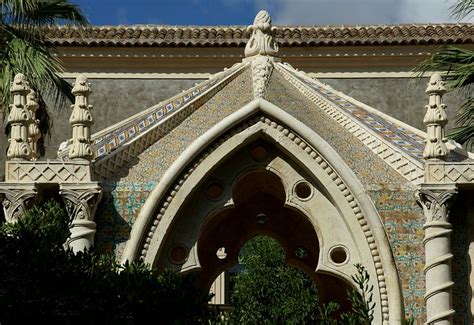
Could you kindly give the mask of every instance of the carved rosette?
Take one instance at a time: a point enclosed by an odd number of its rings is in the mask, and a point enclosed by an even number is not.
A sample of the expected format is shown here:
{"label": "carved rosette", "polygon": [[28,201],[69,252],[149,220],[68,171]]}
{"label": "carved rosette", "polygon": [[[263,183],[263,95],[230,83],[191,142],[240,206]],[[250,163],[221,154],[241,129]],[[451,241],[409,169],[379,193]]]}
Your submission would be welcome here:
{"label": "carved rosette", "polygon": [[278,52],[278,45],[274,38],[274,30],[272,27],[271,18],[267,11],[261,10],[256,16],[253,24],[247,28],[250,29],[252,33],[248,42],[245,49],[245,56],[249,57],[257,55],[263,55],[276,56]]}
{"label": "carved rosette", "polygon": [[253,90],[254,94],[254,98],[264,98],[266,91],[266,87],[269,81],[274,67],[273,65],[273,61],[270,57],[266,56],[257,56],[251,63],[252,70]]}
{"label": "carved rosette", "polygon": [[427,111],[423,121],[426,126],[427,124],[427,136],[425,148],[422,156],[426,159],[439,159],[446,160],[448,154],[448,150],[445,143],[447,142],[445,135],[445,130],[444,128],[448,121],[447,115],[445,110],[446,106],[442,101],[442,97],[446,92],[446,88],[441,76],[437,72],[431,77],[427,87],[426,92],[429,96],[429,103],[426,107]]}
{"label": "carved rosette", "polygon": [[83,184],[61,184],[60,193],[66,206],[67,211],[70,218],[70,230],[71,234],[66,243],[75,253],[91,247],[94,245],[94,238],[96,230],[96,223],[94,222],[94,218],[98,203],[100,202],[103,193],[98,185],[98,183]]}
{"label": "carved rosette", "polygon": [[29,90],[26,80],[23,74],[16,74],[11,85],[10,91],[13,99],[13,104],[10,105],[10,110],[7,121],[11,128],[10,132],[9,145],[7,152],[7,159],[23,159],[27,160],[31,158],[32,152],[28,142],[28,125],[30,118],[30,114],[26,106],[26,95],[28,94]]}
{"label": "carved rosette", "polygon": [[425,234],[424,240],[425,254],[426,261],[424,270],[426,281],[426,292],[424,297],[426,302],[427,324],[452,324],[452,317],[454,313],[452,306],[452,287],[454,284],[451,277],[451,261],[453,257],[450,244],[450,235],[452,231],[452,226],[449,220],[450,209],[457,191],[456,186],[444,184],[440,186],[428,185],[422,185],[421,189],[417,192],[417,201],[423,209],[426,221],[423,227]]}
{"label": "carved rosette", "polygon": [[87,78],[83,75],[77,76],[77,78],[72,91],[75,97],[75,104],[71,106],[72,108],[72,113],[69,120],[72,127],[72,144],[70,149],[69,156],[72,159],[80,159],[93,160],[93,154],[92,145],[90,139],[90,128],[93,123],[93,120],[91,112],[92,106],[88,104],[88,98],[91,92],[90,85],[87,81]]}
{"label": "carved rosette", "polygon": [[36,112],[39,107],[37,93],[32,89],[30,89],[28,94],[26,98],[26,107],[28,110],[30,115],[30,119],[28,121],[28,142],[31,149],[31,160],[37,160],[39,157],[39,153],[37,143],[41,136],[39,128],[39,120],[36,119]]}
{"label": "carved rosette", "polygon": [[27,210],[33,206],[37,192],[35,185],[24,185],[18,186],[14,184],[8,184],[8,189],[0,188],[0,193],[3,197],[3,205],[6,222],[16,222],[23,214]]}

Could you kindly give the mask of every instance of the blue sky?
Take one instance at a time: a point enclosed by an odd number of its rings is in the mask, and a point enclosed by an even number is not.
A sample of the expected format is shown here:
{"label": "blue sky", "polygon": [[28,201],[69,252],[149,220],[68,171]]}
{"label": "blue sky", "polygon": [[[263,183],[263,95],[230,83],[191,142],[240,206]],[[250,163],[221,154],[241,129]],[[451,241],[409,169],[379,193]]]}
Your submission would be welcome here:
{"label": "blue sky", "polygon": [[[456,22],[449,16],[449,8],[456,0],[154,0],[70,0],[82,8],[93,25],[142,24],[193,25],[249,25],[259,10],[264,9],[270,12],[274,23],[278,25],[300,25],[355,24],[384,24]],[[472,21],[472,17],[463,21]]]}

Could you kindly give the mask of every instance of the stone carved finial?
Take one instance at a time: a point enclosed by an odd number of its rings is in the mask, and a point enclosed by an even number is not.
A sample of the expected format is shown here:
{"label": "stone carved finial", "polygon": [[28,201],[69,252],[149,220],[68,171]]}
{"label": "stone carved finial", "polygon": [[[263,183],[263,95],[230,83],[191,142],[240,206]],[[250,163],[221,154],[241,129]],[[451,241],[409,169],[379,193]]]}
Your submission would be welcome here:
{"label": "stone carved finial", "polygon": [[271,24],[271,18],[268,12],[261,10],[256,16],[253,25],[249,26],[249,28],[252,32],[252,33],[248,42],[245,49],[245,56],[249,57],[257,55],[263,55],[276,56],[278,52],[278,46],[274,38],[274,31]]}
{"label": "stone carved finial", "polygon": [[28,143],[28,122],[30,119],[30,114],[26,106],[26,96],[29,91],[28,85],[24,75],[22,74],[16,74],[10,88],[13,99],[13,104],[10,105],[10,111],[8,117],[7,122],[11,127],[10,131],[9,146],[7,152],[7,159],[23,159],[27,160],[31,158],[31,149]]}
{"label": "stone carved finial", "polygon": [[41,136],[39,128],[39,120],[36,119],[36,112],[39,107],[37,93],[31,88],[26,98],[26,107],[30,114],[30,118],[28,122],[28,142],[31,149],[31,160],[36,160],[39,158],[39,154],[38,147],[37,143]]}
{"label": "stone carved finial", "polygon": [[444,128],[448,121],[447,115],[445,110],[446,106],[442,101],[442,97],[446,92],[446,88],[441,76],[437,72],[431,76],[431,77],[427,87],[426,92],[429,96],[429,103],[426,107],[427,111],[423,121],[426,126],[427,124],[427,136],[425,148],[422,156],[426,159],[437,159],[446,160],[449,153],[445,143],[447,142],[445,135],[445,130]]}
{"label": "stone carved finial", "polygon": [[93,153],[90,138],[90,128],[93,123],[93,119],[91,113],[92,105],[88,105],[88,98],[91,92],[90,85],[87,81],[87,78],[83,75],[77,76],[72,92],[75,97],[75,102],[72,106],[72,113],[69,121],[72,127],[72,143],[69,155],[70,159],[80,159],[93,160]]}

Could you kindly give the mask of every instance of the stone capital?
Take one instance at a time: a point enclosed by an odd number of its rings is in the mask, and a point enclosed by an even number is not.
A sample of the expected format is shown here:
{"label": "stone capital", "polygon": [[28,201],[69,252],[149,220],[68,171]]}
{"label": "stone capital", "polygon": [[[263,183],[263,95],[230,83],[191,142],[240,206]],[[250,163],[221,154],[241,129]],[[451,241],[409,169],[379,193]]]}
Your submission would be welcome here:
{"label": "stone capital", "polygon": [[88,183],[66,184],[60,184],[60,194],[62,197],[66,207],[66,209],[70,218],[70,227],[71,235],[66,244],[76,252],[89,248],[94,245],[94,237],[96,230],[96,225],[94,221],[94,218],[97,206],[101,199],[102,195],[102,190],[97,182],[92,182]]}
{"label": "stone capital", "polygon": [[458,191],[455,184],[422,184],[416,193],[416,199],[418,203],[423,209],[426,220],[426,223],[437,222],[443,223],[444,222],[449,222],[449,215],[451,206],[454,198]]}
{"label": "stone capital", "polygon": [[16,222],[21,215],[27,210],[33,206],[37,193],[37,189],[35,184],[27,184],[5,183],[0,183],[0,197],[4,197],[2,202],[5,216],[7,222]]}

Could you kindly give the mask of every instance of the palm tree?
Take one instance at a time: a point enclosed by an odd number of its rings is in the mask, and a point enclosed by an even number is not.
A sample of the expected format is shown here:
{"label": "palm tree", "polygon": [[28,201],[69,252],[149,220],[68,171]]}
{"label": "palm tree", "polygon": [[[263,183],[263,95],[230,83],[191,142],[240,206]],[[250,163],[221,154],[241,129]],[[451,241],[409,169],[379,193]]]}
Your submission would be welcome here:
{"label": "palm tree", "polygon": [[[432,57],[425,61],[416,69],[422,73],[428,71],[446,71],[445,80],[448,90],[459,90],[466,98],[459,108],[456,120],[456,126],[448,136],[454,140],[464,145],[470,152],[474,147],[474,100],[472,92],[474,77],[474,51],[452,46],[443,46],[438,52],[432,55]],[[474,12],[474,0],[459,0],[452,8],[452,16],[461,19],[471,16]]]}
{"label": "palm tree", "polygon": [[60,23],[83,26],[89,23],[79,8],[67,0],[0,0],[0,108],[6,117],[10,100],[9,86],[15,74],[23,73],[33,89],[39,94],[39,101],[40,107],[36,116],[41,119],[40,129],[43,134],[47,133],[49,126],[45,102],[42,96],[51,96],[58,103],[67,99],[72,100],[71,85],[58,75],[64,70],[58,58],[54,56],[54,50],[45,43],[44,27]]}

